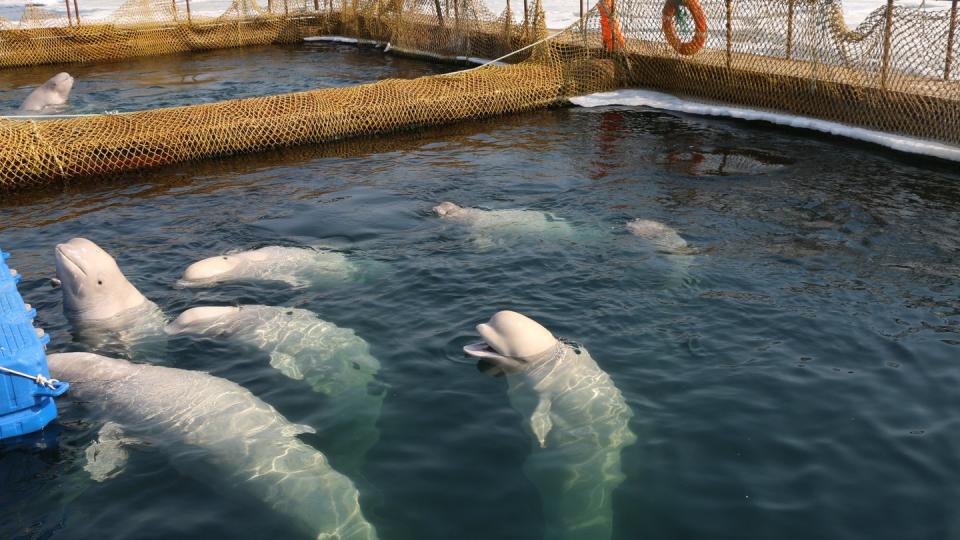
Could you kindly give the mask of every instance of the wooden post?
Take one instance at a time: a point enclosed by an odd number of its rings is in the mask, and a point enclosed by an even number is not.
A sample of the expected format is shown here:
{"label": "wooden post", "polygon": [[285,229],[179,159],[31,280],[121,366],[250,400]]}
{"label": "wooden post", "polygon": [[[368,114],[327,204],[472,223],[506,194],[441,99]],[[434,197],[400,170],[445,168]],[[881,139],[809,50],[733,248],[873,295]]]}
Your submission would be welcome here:
{"label": "wooden post", "polygon": [[81,24],[80,15],[78,6],[77,1],[78,0],[73,0],[74,8],[74,14],[78,28]]}
{"label": "wooden post", "polygon": [[190,0],[185,0],[186,9],[187,13],[188,23],[192,24],[192,20],[190,4]]}
{"label": "wooden post", "polygon": [[729,70],[731,66],[732,42],[732,0],[726,0],[725,5],[726,3],[726,66]]}
{"label": "wooden post", "polygon": [[884,32],[883,54],[882,58],[881,77],[881,87],[886,88],[889,71],[890,51],[892,34],[893,12],[893,0],[887,0],[886,22]]}
{"label": "wooden post", "polygon": [[267,9],[269,13],[272,13],[272,0],[267,0]]}
{"label": "wooden post", "polygon": [[580,0],[579,5],[580,10],[579,13],[580,32],[583,33],[585,29],[584,12],[584,0]]}
{"label": "wooden post", "polygon": [[284,0],[284,14],[286,17],[289,13],[288,12],[288,0]]}
{"label": "wooden post", "polygon": [[319,12],[320,11],[319,0],[314,0],[314,5],[315,11]]}
{"label": "wooden post", "polygon": [[178,10],[176,2],[176,0],[171,0],[172,9],[172,13],[175,20],[178,19]]}
{"label": "wooden post", "polygon": [[435,9],[437,16],[439,25],[442,29],[444,25],[443,12],[442,6],[439,0],[434,0]]}
{"label": "wooden post", "polygon": [[72,27],[73,26],[72,19],[72,15],[70,3],[70,0],[65,0],[66,7],[68,20],[68,25]]}
{"label": "wooden post", "polygon": [[529,29],[528,25],[529,19],[528,0],[524,0],[524,23],[523,21],[524,29],[524,35],[527,39],[529,35]]}
{"label": "wooden post", "polygon": [[951,9],[950,24],[948,35],[944,73],[944,80],[949,80],[952,60],[952,51],[954,43],[957,18],[957,14],[958,0],[953,0]]}
{"label": "wooden post", "polygon": [[789,0],[788,6],[787,25],[786,59],[792,59],[792,50],[793,28],[794,16],[795,0]]}

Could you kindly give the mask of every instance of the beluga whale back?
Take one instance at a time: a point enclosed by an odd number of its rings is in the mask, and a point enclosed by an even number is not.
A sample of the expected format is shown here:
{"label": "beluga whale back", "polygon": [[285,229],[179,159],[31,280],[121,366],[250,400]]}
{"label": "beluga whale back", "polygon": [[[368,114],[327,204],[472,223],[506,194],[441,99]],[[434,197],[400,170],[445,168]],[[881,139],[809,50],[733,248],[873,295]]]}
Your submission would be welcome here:
{"label": "beluga whale back", "polygon": [[323,454],[298,439],[296,435],[313,431],[310,427],[292,424],[274,409],[237,384],[206,373],[129,362],[88,353],[49,354],[49,371],[56,377],[71,381],[71,396],[109,422],[113,431],[120,430],[168,453],[174,466],[223,490],[241,489],[257,497],[318,539],[373,540],[377,537],[375,529],[364,517],[360,507],[358,491],[350,479],[331,468]]}
{"label": "beluga whale back", "polygon": [[602,540],[610,537],[613,523],[612,492],[623,480],[620,457],[622,449],[637,440],[628,425],[632,412],[608,374],[601,369],[583,347],[558,340],[545,328],[528,317],[512,311],[502,311],[495,314],[488,323],[478,325],[477,330],[484,341],[464,347],[466,354],[494,364],[505,373],[509,384],[508,394],[513,407],[528,419],[535,441],[533,450],[525,466],[527,474],[540,491],[547,523],[547,538],[570,540]]}
{"label": "beluga whale back", "polygon": [[62,293],[64,313],[73,325],[81,340],[104,352],[120,352],[133,355],[133,349],[149,350],[150,342],[163,339],[163,328],[166,322],[164,315],[157,305],[149,300],[126,278],[113,258],[92,241],[82,238],[74,238],[67,242],[56,246],[55,253],[56,273]]}
{"label": "beluga whale back", "polygon": [[308,383],[315,391],[330,398],[322,408],[329,430],[337,433],[332,446],[338,456],[349,456],[351,464],[363,458],[366,452],[380,438],[376,426],[385,394],[374,379],[381,365],[370,353],[368,343],[351,330],[321,319],[312,312],[304,309],[255,305],[221,307],[209,306],[192,308],[185,311],[164,329],[169,336],[182,335],[205,336],[215,339],[226,339],[259,349],[270,356],[270,365],[288,377]]}
{"label": "beluga whale back", "polygon": [[208,287],[220,283],[234,281],[281,281],[295,287],[302,287],[326,282],[348,280],[357,270],[347,257],[338,252],[308,248],[269,246],[257,249],[226,254],[208,258],[191,264],[185,271],[178,285],[184,287]]}
{"label": "beluga whale back", "polygon": [[533,239],[553,240],[570,239],[574,234],[574,230],[570,223],[551,214],[534,210],[516,209],[490,210],[462,207],[446,200],[432,209],[435,214],[443,219],[462,224],[471,231],[475,243],[482,247],[489,247],[500,243]]}

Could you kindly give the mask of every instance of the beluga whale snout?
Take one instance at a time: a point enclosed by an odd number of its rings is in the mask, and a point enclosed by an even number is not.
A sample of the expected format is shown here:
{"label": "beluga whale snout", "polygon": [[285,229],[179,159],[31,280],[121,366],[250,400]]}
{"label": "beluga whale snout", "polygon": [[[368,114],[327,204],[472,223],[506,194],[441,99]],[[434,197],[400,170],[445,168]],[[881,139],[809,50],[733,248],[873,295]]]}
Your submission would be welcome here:
{"label": "beluga whale snout", "polygon": [[496,364],[506,373],[510,403],[528,422],[536,443],[524,468],[541,493],[547,525],[547,538],[604,540],[611,536],[613,520],[612,492],[624,479],[619,461],[622,449],[637,440],[628,425],[632,412],[610,376],[600,368],[583,346],[559,339],[533,319],[512,311],[499,311],[487,322],[475,327],[484,341],[465,346],[465,354]]}

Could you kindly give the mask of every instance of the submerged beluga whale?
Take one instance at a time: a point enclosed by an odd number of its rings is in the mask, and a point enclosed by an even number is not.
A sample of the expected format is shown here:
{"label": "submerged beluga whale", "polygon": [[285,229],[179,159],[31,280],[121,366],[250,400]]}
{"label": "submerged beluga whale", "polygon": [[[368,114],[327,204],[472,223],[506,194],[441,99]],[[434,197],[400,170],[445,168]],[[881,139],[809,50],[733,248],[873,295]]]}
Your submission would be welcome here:
{"label": "submerged beluga whale", "polygon": [[323,454],[298,439],[295,435],[313,432],[311,427],[292,424],[273,408],[239,385],[206,373],[130,362],[88,353],[64,353],[48,355],[49,370],[54,377],[71,381],[71,396],[106,420],[115,440],[121,440],[128,435],[169,453],[173,466],[222,490],[241,489],[261,499],[276,511],[286,515],[299,527],[319,539],[372,540],[377,537],[375,529],[364,517],[359,504],[357,489],[350,479],[332,468]]}
{"label": "submerged beluga whale", "polygon": [[446,200],[432,209],[436,215],[446,220],[459,223],[469,228],[473,236],[473,240],[481,247],[488,247],[500,243],[532,238],[550,240],[568,239],[574,236],[574,228],[566,221],[544,212],[520,209],[489,210],[463,207]]}
{"label": "submerged beluga whale", "polygon": [[74,83],[74,78],[67,73],[61,72],[56,75],[31,92],[19,108],[19,112],[24,113],[41,113],[52,112],[57,106],[64,105],[67,101]]}
{"label": "submerged beluga whale", "polygon": [[477,325],[477,331],[485,341],[463,347],[467,354],[494,364],[506,374],[509,386],[508,393],[512,406],[528,420],[535,441],[533,450],[525,465],[527,474],[540,491],[547,523],[546,538],[557,539],[603,540],[610,537],[613,523],[612,492],[623,480],[620,457],[622,449],[637,440],[628,425],[632,412],[608,374],[601,370],[583,347],[558,340],[545,328],[528,317],[512,311],[502,311],[495,314],[488,323]]}
{"label": "submerged beluga whale", "polygon": [[178,285],[182,287],[208,287],[219,283],[231,281],[281,281],[295,287],[300,287],[332,281],[348,279],[356,272],[356,268],[347,257],[338,252],[308,248],[270,246],[257,249],[226,254],[201,260],[190,265],[185,271]]}
{"label": "submerged beluga whale", "polygon": [[156,351],[165,340],[162,332],[167,320],[158,306],[142,295],[136,287],[128,281],[113,258],[92,241],[82,238],[74,238],[55,247],[56,276],[62,293],[64,313],[73,326],[80,340],[85,342],[99,351],[134,356],[149,354]]}
{"label": "submerged beluga whale", "polygon": [[689,280],[689,271],[694,262],[698,250],[692,246],[673,228],[661,222],[645,219],[635,219],[626,223],[626,229],[633,235],[642,239],[657,252],[662,255],[664,260],[670,264],[671,281],[681,283]]}
{"label": "submerged beluga whale", "polygon": [[333,448],[343,455],[353,457],[352,461],[362,459],[366,452],[380,437],[376,427],[385,393],[374,380],[381,364],[370,353],[368,343],[351,330],[321,319],[312,312],[304,309],[255,305],[237,307],[197,307],[186,310],[165,328],[167,335],[200,335],[218,339],[228,339],[260,350],[269,355],[270,365],[291,379],[304,380],[315,391],[330,398],[322,408],[324,416],[336,430],[337,436],[333,442]]}

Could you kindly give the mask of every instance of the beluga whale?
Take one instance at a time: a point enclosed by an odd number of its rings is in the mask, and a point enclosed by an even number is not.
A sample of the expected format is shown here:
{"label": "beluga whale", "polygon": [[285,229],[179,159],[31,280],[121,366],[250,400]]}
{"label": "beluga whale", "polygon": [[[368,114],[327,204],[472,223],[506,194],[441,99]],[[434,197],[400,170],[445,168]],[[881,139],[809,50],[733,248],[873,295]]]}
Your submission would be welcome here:
{"label": "beluga whale", "polygon": [[58,106],[64,105],[67,101],[74,83],[74,78],[67,73],[61,72],[56,75],[31,92],[22,104],[19,110],[22,113],[39,113],[54,112]]}
{"label": "beluga whale", "polygon": [[321,319],[306,309],[255,305],[224,307],[205,306],[187,309],[164,329],[168,335],[204,336],[216,340],[227,340],[258,349],[270,357],[270,365],[289,378],[304,381],[316,392],[329,398],[321,409],[326,431],[338,433],[329,449],[336,457],[345,456],[342,462],[356,465],[379,438],[377,426],[385,393],[375,378],[381,364],[370,352],[368,343],[351,330]]}
{"label": "beluga whale", "polygon": [[574,236],[574,229],[568,222],[549,213],[531,210],[521,209],[486,210],[486,209],[462,207],[452,202],[445,201],[431,209],[435,214],[445,220],[461,224],[469,229],[476,244],[480,247],[489,247],[514,241],[534,239],[543,240],[556,240],[569,239]]}
{"label": "beluga whale", "polygon": [[156,304],[149,300],[125,277],[113,257],[93,242],[84,238],[75,238],[56,246],[55,257],[57,281],[62,292],[64,313],[73,326],[79,339],[99,351],[135,356],[153,353],[165,341],[163,330],[166,320],[164,314]]}
{"label": "beluga whale", "polygon": [[692,246],[673,228],[658,221],[637,218],[626,223],[626,229],[634,236],[641,238],[649,246],[659,253],[670,266],[669,282],[673,284],[683,283],[689,281],[689,271],[694,262],[698,250]]}
{"label": "beluga whale", "polygon": [[[373,540],[377,538],[375,529],[364,517],[360,507],[358,490],[350,479],[332,468],[322,453],[298,439],[296,435],[314,432],[311,427],[291,423],[273,408],[239,385],[206,373],[131,362],[89,353],[62,353],[48,355],[49,370],[53,376],[71,381],[71,397],[106,423],[104,431],[109,428],[112,440],[121,442],[112,449],[121,449],[123,440],[139,441],[167,454],[172,465],[186,475],[197,478],[224,492],[243,491],[257,497],[277,512],[286,515],[294,525],[318,539]],[[102,456],[104,461],[116,467],[118,460]]]}
{"label": "beluga whale", "polygon": [[546,537],[552,539],[602,540],[610,537],[613,523],[612,492],[625,479],[621,469],[621,450],[637,440],[628,425],[632,412],[610,376],[601,369],[583,346],[555,338],[548,330],[532,319],[512,311],[499,311],[487,323],[476,326],[483,341],[463,347],[466,354],[492,364],[506,375],[511,405],[527,419],[533,436],[532,451],[525,465],[527,475],[540,491],[546,520]]}
{"label": "beluga whale", "polygon": [[295,287],[302,287],[349,279],[357,270],[350,260],[342,254],[334,251],[309,248],[268,246],[262,248],[215,256],[195,262],[187,268],[177,285],[183,287],[209,287],[223,282],[238,281],[281,281]]}

